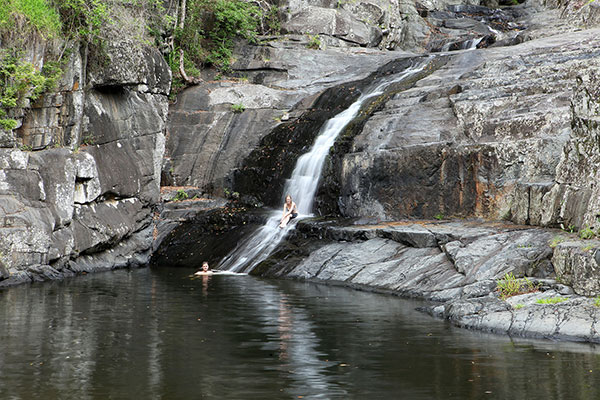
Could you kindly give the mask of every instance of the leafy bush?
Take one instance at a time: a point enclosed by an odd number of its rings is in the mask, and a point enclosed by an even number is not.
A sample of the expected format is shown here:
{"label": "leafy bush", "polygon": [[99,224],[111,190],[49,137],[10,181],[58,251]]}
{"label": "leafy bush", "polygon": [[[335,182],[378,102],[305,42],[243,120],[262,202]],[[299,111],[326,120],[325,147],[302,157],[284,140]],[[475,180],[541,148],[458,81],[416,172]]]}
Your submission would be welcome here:
{"label": "leafy bush", "polygon": [[188,195],[183,189],[179,189],[174,199],[176,201],[182,201],[188,199],[189,196]]}
{"label": "leafy bush", "polygon": [[245,111],[245,107],[243,104],[239,103],[237,104],[233,104],[231,107],[231,108],[234,113],[241,113]]}
{"label": "leafy bush", "polygon": [[188,0],[185,22],[183,29],[178,29],[175,34],[176,48],[181,48],[196,65],[211,64],[222,70],[228,70],[231,62],[234,40],[237,36],[252,41],[256,40],[259,19],[261,15],[260,11],[255,5],[239,0]]}
{"label": "leafy bush", "polygon": [[496,289],[499,293],[500,298],[505,299],[512,296],[519,294],[528,293],[534,292],[538,290],[538,286],[533,283],[529,278],[517,279],[512,272],[505,274],[504,278],[497,281],[497,287]]}
{"label": "leafy bush", "polygon": [[9,49],[7,50],[0,50],[0,126],[4,129],[10,130],[15,128],[17,124],[15,120],[7,117],[9,109],[23,107],[26,99],[35,100],[44,92],[53,88],[63,71],[54,64],[49,64],[47,68],[41,71],[37,71],[31,63],[21,60],[19,50]]}
{"label": "leafy bush", "polygon": [[54,6],[58,12],[63,23],[63,33],[66,37],[96,44],[100,44],[100,31],[102,26],[110,22],[109,8],[106,0],[51,0]]}
{"label": "leafy bush", "polygon": [[586,240],[594,238],[596,235],[592,227],[586,227],[579,231],[579,237],[582,239]]}
{"label": "leafy bush", "polygon": [[309,41],[306,47],[317,50],[320,49],[321,45],[321,43],[319,35],[313,35],[315,36],[309,35]]}

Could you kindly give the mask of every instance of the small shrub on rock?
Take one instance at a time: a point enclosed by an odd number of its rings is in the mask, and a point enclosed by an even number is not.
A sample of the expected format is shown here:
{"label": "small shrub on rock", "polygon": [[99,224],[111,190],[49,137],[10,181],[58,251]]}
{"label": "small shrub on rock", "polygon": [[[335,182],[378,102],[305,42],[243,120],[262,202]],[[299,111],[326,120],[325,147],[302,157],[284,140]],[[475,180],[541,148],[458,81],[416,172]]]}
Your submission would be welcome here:
{"label": "small shrub on rock", "polygon": [[174,199],[176,201],[182,201],[188,199],[189,196],[188,195],[183,189],[179,189]]}
{"label": "small shrub on rock", "polygon": [[499,292],[499,296],[502,300],[512,296],[520,294],[529,293],[537,291],[539,287],[527,278],[517,279],[512,272],[505,274],[504,278],[497,281],[497,286],[496,290]]}
{"label": "small shrub on rock", "polygon": [[581,239],[588,240],[594,238],[596,235],[595,231],[590,227],[586,227],[579,231],[579,236]]}
{"label": "small shrub on rock", "polygon": [[233,104],[231,107],[231,108],[234,113],[241,113],[245,111],[245,107],[243,104],[239,103],[237,104]]}

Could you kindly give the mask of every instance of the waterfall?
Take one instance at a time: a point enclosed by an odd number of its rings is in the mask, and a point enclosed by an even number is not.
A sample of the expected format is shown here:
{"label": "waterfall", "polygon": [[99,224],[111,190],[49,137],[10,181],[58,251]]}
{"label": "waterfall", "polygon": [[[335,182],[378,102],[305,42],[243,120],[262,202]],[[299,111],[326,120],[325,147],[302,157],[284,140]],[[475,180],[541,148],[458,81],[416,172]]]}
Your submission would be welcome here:
{"label": "waterfall", "polygon": [[482,41],[483,37],[479,38],[473,39],[463,42],[461,46],[461,49],[466,49],[471,50],[476,49],[480,42]]}
{"label": "waterfall", "polygon": [[279,210],[272,211],[266,223],[255,232],[240,242],[232,252],[222,260],[218,267],[219,269],[235,272],[249,272],[259,263],[268,257],[299,219],[311,216],[314,198],[318,185],[323,165],[331,147],[339,134],[358,114],[363,104],[368,100],[384,93],[385,89],[392,85],[418,73],[424,69],[427,64],[427,60],[398,74],[386,77],[374,83],[348,108],[327,121],[322,127],[310,151],[299,158],[293,171],[291,178],[287,180],[282,197],[282,207],[286,195],[290,194],[297,205],[299,214],[297,219],[291,221],[286,228],[282,229],[278,227],[283,211]]}

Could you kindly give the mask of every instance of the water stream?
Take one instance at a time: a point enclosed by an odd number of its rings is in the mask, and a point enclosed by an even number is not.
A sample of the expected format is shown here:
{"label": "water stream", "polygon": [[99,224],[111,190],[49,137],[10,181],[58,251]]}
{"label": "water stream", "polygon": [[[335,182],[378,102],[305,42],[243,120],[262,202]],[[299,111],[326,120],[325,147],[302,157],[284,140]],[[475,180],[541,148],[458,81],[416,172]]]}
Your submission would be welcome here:
{"label": "water stream", "polygon": [[387,76],[375,82],[363,92],[361,96],[348,108],[327,121],[320,130],[314,143],[309,152],[299,158],[293,171],[291,178],[287,180],[282,197],[282,205],[285,197],[289,194],[298,206],[299,216],[284,229],[278,227],[283,210],[276,210],[272,211],[266,223],[246,239],[240,242],[232,252],[221,261],[218,269],[236,272],[249,272],[259,263],[268,257],[299,219],[311,216],[315,194],[317,189],[323,165],[331,147],[340,133],[358,114],[361,108],[368,100],[381,95],[392,85],[407,79],[422,71],[430,59],[425,60],[401,72],[391,76]]}

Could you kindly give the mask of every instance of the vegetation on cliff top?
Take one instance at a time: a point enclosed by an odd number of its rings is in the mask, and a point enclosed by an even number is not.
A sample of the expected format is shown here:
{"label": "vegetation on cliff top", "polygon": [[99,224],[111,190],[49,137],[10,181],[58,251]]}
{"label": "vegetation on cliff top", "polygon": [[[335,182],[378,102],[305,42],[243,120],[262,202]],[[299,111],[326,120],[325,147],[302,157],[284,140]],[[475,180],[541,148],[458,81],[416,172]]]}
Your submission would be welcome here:
{"label": "vegetation on cliff top", "polygon": [[201,67],[212,66],[225,73],[229,72],[233,59],[234,42],[236,38],[246,39],[251,42],[255,42],[259,33],[279,33],[280,26],[277,7],[263,1],[248,2],[241,0],[187,0],[185,10],[178,13],[177,20],[177,26],[174,32],[174,40],[173,47],[167,58],[173,72],[174,81],[173,85],[176,90],[186,85],[195,83],[193,76],[199,76]]}
{"label": "vegetation on cliff top", "polygon": [[[223,72],[228,72],[233,61],[233,48],[236,37],[255,42],[258,33],[279,33],[278,9],[265,0],[251,2],[244,0],[14,0],[0,0],[0,38],[3,48],[0,52],[0,77],[3,86],[0,90],[0,128],[8,130],[17,127],[17,121],[9,116],[19,115],[17,108],[27,107],[28,100],[35,100],[45,91],[53,87],[60,76],[59,62],[65,53],[66,45],[59,53],[45,56],[43,71],[25,58],[23,51],[29,42],[36,37],[46,40],[58,38],[72,42],[80,42],[86,47],[92,43],[96,51],[103,51],[103,32],[114,29],[145,44],[156,45],[164,54],[173,71],[173,91],[198,81],[202,67],[213,66]],[[131,9],[139,20],[123,20],[119,13],[119,7]],[[136,30],[144,32],[132,34]]]}

